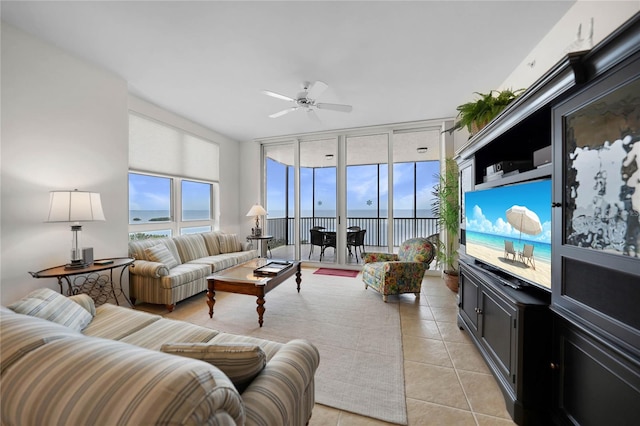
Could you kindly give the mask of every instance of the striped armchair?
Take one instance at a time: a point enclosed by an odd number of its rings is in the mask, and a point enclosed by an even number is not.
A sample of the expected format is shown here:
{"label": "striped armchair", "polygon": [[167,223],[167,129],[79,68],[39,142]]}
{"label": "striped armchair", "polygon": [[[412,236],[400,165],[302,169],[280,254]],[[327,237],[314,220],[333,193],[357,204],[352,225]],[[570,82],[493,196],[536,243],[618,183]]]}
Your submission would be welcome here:
{"label": "striped armchair", "polygon": [[400,246],[398,254],[388,253],[363,253],[364,263],[362,273],[365,289],[371,287],[383,295],[383,302],[387,302],[387,296],[404,293],[413,293],[419,297],[423,277],[435,255],[435,250],[433,244],[425,238],[415,238],[403,242]]}

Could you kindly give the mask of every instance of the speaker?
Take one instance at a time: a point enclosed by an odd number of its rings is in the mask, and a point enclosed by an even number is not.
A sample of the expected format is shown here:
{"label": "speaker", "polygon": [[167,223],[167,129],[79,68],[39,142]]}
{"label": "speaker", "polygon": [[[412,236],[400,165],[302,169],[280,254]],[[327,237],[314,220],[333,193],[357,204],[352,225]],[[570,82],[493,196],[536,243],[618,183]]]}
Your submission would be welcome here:
{"label": "speaker", "polygon": [[93,248],[83,248],[82,250],[82,254],[83,262],[88,265],[89,265],[93,264],[94,260],[93,253]]}
{"label": "speaker", "polygon": [[533,156],[533,161],[534,167],[539,167],[539,166],[551,163],[552,159],[552,155],[551,146],[547,146],[547,147],[534,151]]}

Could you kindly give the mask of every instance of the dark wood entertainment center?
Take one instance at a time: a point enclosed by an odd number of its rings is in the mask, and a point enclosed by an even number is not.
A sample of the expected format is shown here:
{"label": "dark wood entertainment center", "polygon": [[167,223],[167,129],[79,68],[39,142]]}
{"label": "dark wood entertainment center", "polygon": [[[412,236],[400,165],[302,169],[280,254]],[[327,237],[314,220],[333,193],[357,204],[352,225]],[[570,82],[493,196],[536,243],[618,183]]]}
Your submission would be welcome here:
{"label": "dark wood entertainment center", "polygon": [[[569,54],[538,80],[497,117],[456,152],[462,192],[552,178],[551,291],[535,286],[511,287],[522,282],[507,272],[492,268],[465,253],[465,208],[462,204],[460,243],[460,280],[458,325],[469,333],[496,379],[504,395],[507,408],[517,425],[544,424],[616,425],[637,424],[640,409],[640,226],[640,13],[636,15],[591,50]],[[534,152],[549,146],[552,152],[552,165],[525,170],[501,179],[484,181],[485,169],[501,161],[532,161]]]}

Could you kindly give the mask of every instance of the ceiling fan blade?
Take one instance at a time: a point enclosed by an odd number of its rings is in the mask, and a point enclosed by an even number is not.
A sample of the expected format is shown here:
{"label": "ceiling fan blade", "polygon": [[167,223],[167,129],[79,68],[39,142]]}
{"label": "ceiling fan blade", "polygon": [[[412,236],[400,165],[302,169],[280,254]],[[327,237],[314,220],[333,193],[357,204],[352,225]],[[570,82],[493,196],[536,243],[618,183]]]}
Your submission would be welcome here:
{"label": "ceiling fan blade", "polygon": [[287,96],[276,93],[271,91],[263,90],[261,92],[269,96],[283,100],[294,102],[296,101],[294,99]]}
{"label": "ceiling fan blade", "polygon": [[328,103],[316,103],[315,105],[318,109],[322,109],[338,111],[343,112],[351,112],[353,108],[352,107],[351,105],[334,104]]}
{"label": "ceiling fan blade", "polygon": [[321,81],[317,81],[314,83],[308,88],[307,93],[307,97],[311,99],[316,99],[328,88],[327,84]]}
{"label": "ceiling fan blade", "polygon": [[276,118],[286,114],[293,111],[297,110],[298,107],[291,107],[276,113],[269,115],[270,118]]}
{"label": "ceiling fan blade", "polygon": [[318,116],[313,109],[309,108],[307,111],[307,114],[310,119],[311,120],[319,124],[321,124],[321,121]]}

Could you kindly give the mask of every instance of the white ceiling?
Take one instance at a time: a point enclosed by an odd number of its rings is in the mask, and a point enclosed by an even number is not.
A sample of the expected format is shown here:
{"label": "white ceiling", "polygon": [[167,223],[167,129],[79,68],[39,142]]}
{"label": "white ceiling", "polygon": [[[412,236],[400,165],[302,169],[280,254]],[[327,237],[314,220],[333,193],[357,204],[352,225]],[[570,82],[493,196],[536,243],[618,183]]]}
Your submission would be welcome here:
{"label": "white ceiling", "polygon": [[[174,1],[58,2],[1,1],[1,12],[3,20],[116,73],[128,82],[131,93],[210,128],[235,140],[240,140],[455,116],[455,106],[473,99],[473,92],[497,88],[572,5],[574,1],[513,1],[380,1],[348,2],[344,1],[244,2],[201,1],[195,2]],[[304,80],[321,80],[330,85],[318,101],[353,105],[353,112],[317,111],[321,124],[310,120],[302,110],[273,119],[267,116],[291,105],[260,93],[264,89],[294,97]]]}

